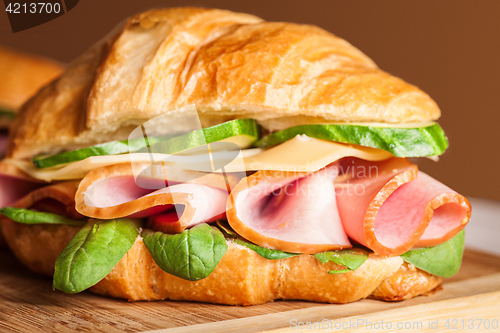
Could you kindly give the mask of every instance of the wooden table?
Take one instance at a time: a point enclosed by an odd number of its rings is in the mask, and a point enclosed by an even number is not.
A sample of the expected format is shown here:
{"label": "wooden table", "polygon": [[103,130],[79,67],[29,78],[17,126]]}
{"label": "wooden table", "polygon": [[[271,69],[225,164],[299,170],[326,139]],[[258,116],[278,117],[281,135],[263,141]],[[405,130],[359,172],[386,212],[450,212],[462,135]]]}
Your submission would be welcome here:
{"label": "wooden table", "polygon": [[174,332],[253,332],[265,330],[290,330],[290,320],[295,319],[299,322],[333,320],[331,323],[360,319],[374,321],[383,319],[387,321],[420,320],[427,326],[429,319],[440,320],[441,327],[447,318],[500,319],[500,257],[472,250],[466,250],[462,269],[457,275],[445,282],[442,289],[429,296],[423,296],[401,302],[385,302],[368,299],[345,305],[335,305],[296,301],[281,301],[257,306],[239,307],[170,301],[129,303],[125,301],[110,299],[87,292],[75,295],[67,295],[51,289],[51,280],[34,275],[15,261],[7,251],[0,252],[0,332],[7,332],[140,332],[163,329]]}

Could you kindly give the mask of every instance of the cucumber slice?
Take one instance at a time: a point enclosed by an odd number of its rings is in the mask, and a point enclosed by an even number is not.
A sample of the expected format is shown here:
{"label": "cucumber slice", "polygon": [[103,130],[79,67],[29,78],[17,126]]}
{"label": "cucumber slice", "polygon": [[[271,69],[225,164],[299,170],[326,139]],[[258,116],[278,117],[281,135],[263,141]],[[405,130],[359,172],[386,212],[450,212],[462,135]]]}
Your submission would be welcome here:
{"label": "cucumber slice", "polygon": [[271,147],[284,142],[298,135],[305,135],[315,138],[376,148],[388,151],[397,157],[418,157],[440,155],[448,148],[448,142],[444,132],[438,123],[426,123],[420,127],[408,128],[403,125],[399,128],[391,126],[383,127],[369,125],[351,124],[322,124],[302,125],[289,128],[266,136],[256,143],[257,147],[266,148]]}
{"label": "cucumber slice", "polygon": [[237,144],[241,148],[247,148],[260,138],[260,130],[258,125],[254,119],[238,119],[203,129],[193,131],[167,140],[161,141],[151,145],[152,151],[168,154],[172,154],[184,151],[190,149],[202,146],[208,143],[217,142],[229,142]]}
{"label": "cucumber slice", "polygon": [[[148,144],[154,152],[161,152],[167,154],[178,153],[185,150],[198,147],[210,143],[220,141],[235,143],[242,148],[246,148],[259,139],[260,130],[258,125],[254,119],[237,119],[214,126],[190,132],[179,136],[171,137],[160,136],[156,137],[147,137]],[[39,168],[45,168],[57,165],[80,161],[93,156],[114,155],[134,152],[147,151],[147,147],[145,138],[139,138],[131,140],[114,141],[66,152],[48,157],[35,157],[33,160],[34,165]]]}

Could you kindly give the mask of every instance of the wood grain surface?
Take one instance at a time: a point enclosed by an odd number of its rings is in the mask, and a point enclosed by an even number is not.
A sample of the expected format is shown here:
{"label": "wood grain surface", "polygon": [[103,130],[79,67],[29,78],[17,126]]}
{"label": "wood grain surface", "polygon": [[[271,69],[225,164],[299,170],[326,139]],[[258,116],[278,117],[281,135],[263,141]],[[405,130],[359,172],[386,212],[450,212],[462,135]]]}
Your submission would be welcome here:
{"label": "wood grain surface", "polygon": [[32,274],[18,263],[8,252],[0,252],[0,332],[143,332],[155,330],[165,330],[169,332],[254,332],[266,330],[274,330],[285,331],[290,329],[290,320],[295,319],[299,322],[330,320],[344,320],[348,318],[378,318],[382,315],[389,320],[396,320],[404,318],[432,318],[429,309],[433,309],[432,313],[440,314],[442,318],[453,317],[463,318],[473,316],[485,318],[500,318],[500,257],[471,250],[466,250],[462,267],[458,274],[445,282],[442,289],[428,296],[423,296],[401,302],[387,302],[372,300],[364,300],[349,304],[337,305],[295,301],[279,301],[262,305],[246,307],[239,307],[188,302],[174,302],[170,301],[129,303],[125,301],[106,298],[86,292],[75,295],[67,295],[51,289],[51,280]]}

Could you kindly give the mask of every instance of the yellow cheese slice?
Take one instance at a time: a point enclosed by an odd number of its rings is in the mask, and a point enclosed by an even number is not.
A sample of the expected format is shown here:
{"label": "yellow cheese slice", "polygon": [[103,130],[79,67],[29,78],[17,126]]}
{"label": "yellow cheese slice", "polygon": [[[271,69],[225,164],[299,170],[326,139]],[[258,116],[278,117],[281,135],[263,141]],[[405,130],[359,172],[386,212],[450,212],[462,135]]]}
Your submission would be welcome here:
{"label": "yellow cheese slice", "polygon": [[[210,158],[205,155],[193,155],[195,156],[140,153],[90,157],[84,160],[60,166],[50,168],[38,169],[29,161],[5,160],[4,163],[13,164],[32,177],[46,181],[80,179],[90,171],[100,167],[122,163],[156,163],[162,161],[185,169],[208,172],[237,172],[261,170],[273,170],[293,172],[314,172],[344,157],[354,157],[371,161],[379,161],[394,157],[389,152],[382,150],[354,145],[344,144],[308,137],[304,135],[300,135],[279,145],[266,150],[258,149],[246,149],[239,152],[236,157],[234,153],[226,152],[213,152]],[[224,169],[213,170],[213,165],[224,165]],[[231,160],[227,165],[220,161]],[[228,154],[233,157],[228,158]]]}
{"label": "yellow cheese slice", "polygon": [[[6,159],[2,162],[7,165],[13,165],[25,173],[34,178],[46,181],[55,181],[81,179],[89,172],[95,169],[106,166],[123,163],[154,163],[166,160],[172,160],[177,161],[168,164],[177,164],[181,168],[198,171],[210,172],[214,171],[212,167],[214,160],[204,155],[196,155],[192,156],[186,155],[174,155],[154,153],[135,153],[131,154],[111,155],[89,157],[83,160],[47,168],[38,168],[28,161]],[[257,148],[255,149],[245,149],[240,151],[237,157],[238,161],[242,161],[245,157],[261,153],[262,149]],[[241,162],[233,165],[241,170],[235,170],[233,171],[245,171],[244,164]],[[213,155],[217,157],[224,158],[225,152],[214,152]]]}
{"label": "yellow cheese slice", "polygon": [[[272,170],[296,172],[314,172],[344,157],[355,157],[366,160],[373,161],[378,161],[388,159],[394,156],[390,153],[383,150],[355,145],[344,144],[318,139],[308,137],[304,135],[299,135],[294,138],[287,141],[279,145],[266,150],[256,155],[244,158],[246,170]],[[228,166],[227,170],[232,169]]]}

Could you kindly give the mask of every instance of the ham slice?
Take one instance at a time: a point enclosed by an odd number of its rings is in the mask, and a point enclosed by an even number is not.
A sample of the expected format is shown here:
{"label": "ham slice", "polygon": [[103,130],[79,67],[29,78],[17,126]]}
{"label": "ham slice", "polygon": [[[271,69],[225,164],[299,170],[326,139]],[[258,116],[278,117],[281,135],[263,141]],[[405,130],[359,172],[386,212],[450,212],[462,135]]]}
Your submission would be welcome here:
{"label": "ham slice", "polygon": [[0,162],[0,208],[12,205],[28,193],[44,184],[43,182],[36,180],[28,176],[11,164]]}
{"label": "ham slice", "polygon": [[[375,252],[382,255],[398,255],[404,253],[414,247],[424,247],[437,245],[451,238],[464,228],[470,217],[471,209],[467,199],[424,173],[418,171],[417,167],[406,160],[394,158],[383,162],[369,162],[357,159],[346,159],[342,161],[345,183],[337,187],[337,196],[340,215],[346,232],[351,239],[370,248]],[[355,190],[362,187],[363,191]],[[373,172],[367,172],[371,167]]]}
{"label": "ham slice", "polygon": [[263,247],[278,249],[286,252],[305,253],[315,253],[330,250],[337,250],[352,247],[344,231],[336,205],[336,198],[334,181],[338,174],[337,163],[314,173],[283,173],[275,171],[260,171],[241,182],[231,193],[231,199],[228,203],[227,217],[230,225],[236,232],[245,238]]}
{"label": "ham slice", "polygon": [[54,213],[74,219],[86,218],[76,211],[74,198],[78,187],[79,181],[67,181],[39,188],[32,191],[12,205],[13,207],[24,208],[34,208],[40,211]]}
{"label": "ham slice", "polygon": [[[0,214],[2,234],[5,235],[5,240],[8,246],[13,253],[22,263],[35,272],[49,276],[53,275],[55,260],[80,227],[76,226],[43,224],[33,225],[28,225],[15,222]],[[21,208],[35,209],[40,211],[54,213],[74,219],[85,219],[85,217],[76,212],[74,200],[79,181],[68,181],[35,189],[19,200],[9,206]]]}
{"label": "ham slice", "polygon": [[[87,174],[81,182],[75,198],[77,211],[86,216],[104,219],[109,219],[123,217],[147,217],[164,212],[169,215],[169,222],[162,231],[176,233],[180,232],[186,228],[204,222],[211,222],[223,217],[225,213],[225,207],[228,195],[228,189],[239,181],[231,175],[213,174],[182,170],[177,170],[164,165],[134,164],[125,163],[96,169]],[[172,214],[178,215],[177,219],[172,219]],[[141,180],[133,176],[141,174]]]}
{"label": "ham slice", "polygon": [[[11,206],[31,191],[43,185],[43,183],[33,179],[26,175],[14,166],[0,161],[0,208],[8,206]],[[1,232],[2,226],[2,221],[0,221],[0,247],[4,246],[5,241]]]}
{"label": "ham slice", "polygon": [[7,133],[0,130],[0,158],[5,156],[8,140],[8,135]]}
{"label": "ham slice", "polygon": [[[416,179],[418,174],[418,168],[407,160],[396,158],[374,163],[352,158],[341,160],[342,176],[337,183],[337,198],[339,206],[339,211],[345,231],[352,240],[369,248],[376,252],[385,251],[384,247],[377,247],[378,243],[375,234],[375,219],[379,209],[393,192],[401,186]],[[394,219],[390,225],[392,229],[386,228],[383,233],[377,233],[379,237],[393,238],[399,236],[403,236],[403,238],[416,237],[407,227],[399,223],[399,219]],[[409,207],[400,206],[400,212],[405,215]],[[411,220],[420,218],[415,216],[407,216]],[[412,202],[407,202],[408,206],[412,206]],[[395,204],[403,205],[402,201]]]}
{"label": "ham slice", "polygon": [[399,255],[414,247],[437,245],[451,238],[464,228],[470,217],[470,205],[465,198],[422,172],[414,165],[405,159],[395,158],[379,162],[371,162],[353,158],[346,158],[313,174],[295,173],[258,172],[239,183],[233,191],[228,202],[227,218],[230,225],[240,235],[261,246],[290,252],[313,253],[350,247],[348,238],[371,249],[379,255]]}
{"label": "ham slice", "polygon": [[[398,221],[399,230],[403,229],[405,224],[409,230],[416,230],[414,238],[418,238],[417,243],[409,242],[398,251],[406,252],[406,248],[417,247],[428,247],[440,244],[450,239],[463,229],[470,219],[471,207],[467,199],[423,172],[419,172],[417,179],[401,186],[386,200],[379,211],[375,220],[375,234],[386,235],[391,231],[390,224]],[[393,238],[379,237],[379,241],[383,246],[394,247],[405,243],[404,238],[398,241]],[[408,214],[402,215],[401,203],[411,204],[405,209]],[[416,216],[412,221],[408,216]],[[418,224],[419,216],[423,216]],[[399,220],[397,218],[399,212]]]}

